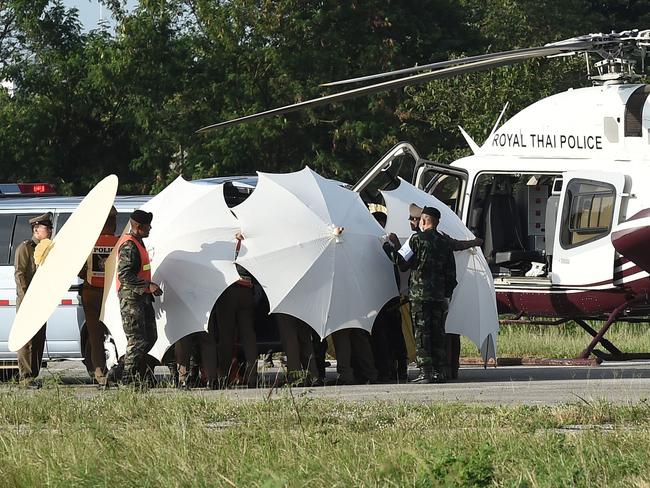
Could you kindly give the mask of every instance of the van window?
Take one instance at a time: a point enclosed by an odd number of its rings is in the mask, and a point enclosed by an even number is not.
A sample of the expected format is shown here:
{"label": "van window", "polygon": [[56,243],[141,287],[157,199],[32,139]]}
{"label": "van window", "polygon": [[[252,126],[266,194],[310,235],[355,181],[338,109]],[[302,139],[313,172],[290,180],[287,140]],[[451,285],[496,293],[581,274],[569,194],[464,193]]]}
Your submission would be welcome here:
{"label": "van window", "polygon": [[[120,234],[128,223],[130,214],[130,212],[118,212],[116,230],[116,234]],[[59,231],[67,221],[71,215],[71,213],[60,213],[57,218],[57,231]]]}
{"label": "van window", "polygon": [[71,215],[71,213],[59,213],[56,220],[56,227],[55,232],[58,232],[65,224]]}
{"label": "van window", "polygon": [[572,180],[567,187],[563,215],[563,221],[561,239],[561,243],[564,248],[570,248],[596,240],[609,234],[612,224],[615,199],[615,190],[613,186],[604,183],[582,180]]}
{"label": "van window", "polygon": [[31,214],[27,215],[18,215],[16,218],[10,256],[9,262],[13,265],[15,251],[20,244],[26,240],[30,239],[32,235],[32,228],[28,220],[35,216]]}
{"label": "van window", "polygon": [[116,234],[120,235],[125,228],[129,222],[130,214],[132,212],[118,212],[117,217]]}
{"label": "van window", "polygon": [[6,265],[10,264],[9,258],[11,245],[11,239],[13,231],[13,227],[15,218],[15,214],[0,214],[0,265]]}

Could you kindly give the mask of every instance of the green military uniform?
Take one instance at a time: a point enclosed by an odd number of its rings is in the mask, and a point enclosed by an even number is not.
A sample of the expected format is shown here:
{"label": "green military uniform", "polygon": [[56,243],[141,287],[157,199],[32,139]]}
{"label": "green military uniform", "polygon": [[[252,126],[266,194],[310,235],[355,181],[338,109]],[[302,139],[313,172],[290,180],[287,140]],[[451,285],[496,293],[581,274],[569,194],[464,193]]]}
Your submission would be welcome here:
{"label": "green military uniform", "polygon": [[[16,249],[14,259],[16,290],[17,296],[16,305],[17,311],[38,268],[33,257],[35,249],[40,240],[33,237],[21,243]],[[17,352],[20,381],[29,381],[39,375],[44,349],[46,337],[46,324]],[[40,224],[52,227],[52,214],[48,212],[40,216],[30,219],[29,222],[33,227]]]}
{"label": "green military uniform", "polygon": [[[137,275],[142,265],[139,252],[134,241],[125,241],[118,250],[117,272],[121,285],[118,293],[123,326],[127,341],[127,349],[125,354],[122,381],[129,384],[135,380],[144,380],[147,370],[147,354],[157,340],[157,333],[153,305],[153,296],[147,292],[149,284],[142,281]],[[143,245],[142,240],[136,237]]]}
{"label": "green military uniform", "polygon": [[418,232],[410,238],[409,245],[414,254],[410,264],[411,271],[409,293],[412,317],[415,331],[418,365],[426,376],[434,371],[442,373],[447,363],[445,329],[444,325],[448,302],[456,285],[455,263],[452,248],[447,240],[435,230],[431,229],[423,232]]}

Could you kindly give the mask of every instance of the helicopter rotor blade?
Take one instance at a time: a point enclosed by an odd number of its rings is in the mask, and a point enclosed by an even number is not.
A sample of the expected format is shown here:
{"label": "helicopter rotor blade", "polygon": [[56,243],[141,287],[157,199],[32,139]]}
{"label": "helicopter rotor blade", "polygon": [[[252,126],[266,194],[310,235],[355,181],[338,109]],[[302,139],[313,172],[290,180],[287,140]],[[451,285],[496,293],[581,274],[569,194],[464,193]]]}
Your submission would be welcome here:
{"label": "helicopter rotor blade", "polygon": [[320,84],[321,87],[330,87],[356,83],[362,83],[382,78],[401,75],[405,75],[425,71],[436,70],[454,66],[459,66],[485,60],[496,59],[508,54],[525,54],[533,52],[537,53],[541,49],[547,48],[545,47],[524,48],[515,50],[498,52],[447,60],[423,65],[419,65],[408,68],[347,79]]}
{"label": "helicopter rotor blade", "polygon": [[483,58],[457,66],[453,66],[435,71],[422,73],[406,77],[349,90],[276,108],[210,125],[199,129],[199,133],[272,116],[293,112],[346,100],[376,93],[428,82],[433,80],[447,78],[452,76],[486,70],[496,67],[512,64],[520,61],[557,54],[569,51],[584,50],[594,46],[591,41],[580,41],[579,42],[545,46],[538,48],[534,48],[504,53],[497,57]]}

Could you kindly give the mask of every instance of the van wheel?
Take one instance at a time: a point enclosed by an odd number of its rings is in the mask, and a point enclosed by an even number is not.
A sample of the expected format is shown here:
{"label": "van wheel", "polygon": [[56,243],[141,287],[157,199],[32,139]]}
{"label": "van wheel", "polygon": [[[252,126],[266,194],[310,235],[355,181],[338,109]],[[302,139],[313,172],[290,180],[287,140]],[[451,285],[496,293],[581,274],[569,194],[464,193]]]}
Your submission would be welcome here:
{"label": "van wheel", "polygon": [[0,382],[7,382],[11,381],[17,377],[19,372],[19,371],[17,367],[7,367],[5,368],[0,368]]}

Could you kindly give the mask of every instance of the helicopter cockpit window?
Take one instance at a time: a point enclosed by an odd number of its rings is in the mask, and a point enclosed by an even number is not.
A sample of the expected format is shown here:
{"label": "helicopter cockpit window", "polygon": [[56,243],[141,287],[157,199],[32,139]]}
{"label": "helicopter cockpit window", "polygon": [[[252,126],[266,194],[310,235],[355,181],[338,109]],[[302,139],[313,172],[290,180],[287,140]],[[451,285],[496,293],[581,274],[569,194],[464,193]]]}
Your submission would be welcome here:
{"label": "helicopter cockpit window", "polygon": [[613,186],[586,180],[572,180],[567,187],[563,215],[561,238],[560,242],[564,248],[570,248],[596,240],[609,234],[612,224],[615,199],[615,190]]}

